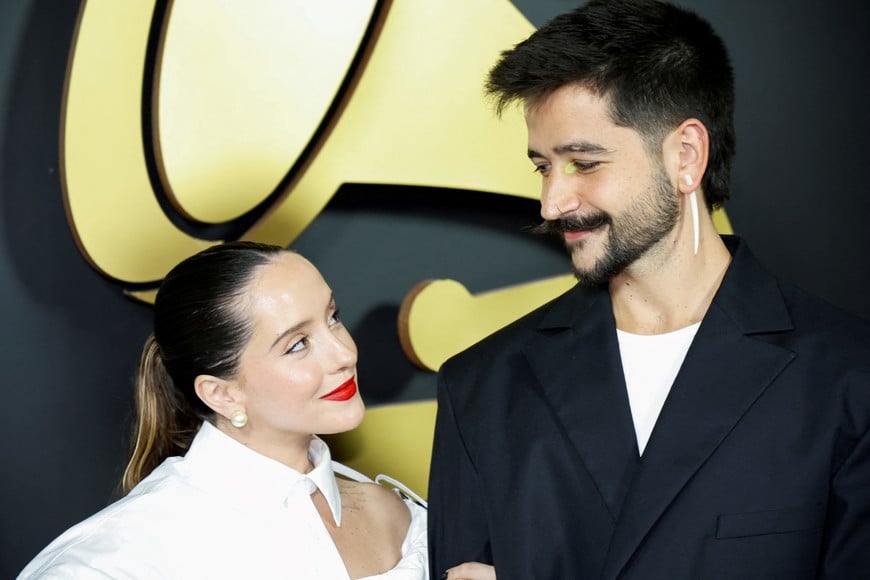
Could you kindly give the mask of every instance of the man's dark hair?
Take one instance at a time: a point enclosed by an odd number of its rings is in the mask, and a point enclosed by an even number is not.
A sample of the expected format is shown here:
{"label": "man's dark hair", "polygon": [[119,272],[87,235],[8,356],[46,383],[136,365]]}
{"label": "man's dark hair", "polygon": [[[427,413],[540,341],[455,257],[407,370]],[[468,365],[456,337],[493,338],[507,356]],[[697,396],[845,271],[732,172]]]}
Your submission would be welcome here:
{"label": "man's dark hair", "polygon": [[652,0],[593,0],[578,8],[555,18],[510,50],[504,52],[489,74],[485,87],[488,95],[493,98],[499,115],[511,102],[522,101],[532,106],[566,84],[577,84],[610,101],[612,121],[618,125],[634,129],[642,135],[651,154],[660,154],[663,138],[686,119],[697,118],[706,126],[710,137],[709,162],[702,183],[708,207],[718,207],[729,197],[731,163],[735,150],[733,72],[725,45],[709,23],[693,13],[673,5]]}

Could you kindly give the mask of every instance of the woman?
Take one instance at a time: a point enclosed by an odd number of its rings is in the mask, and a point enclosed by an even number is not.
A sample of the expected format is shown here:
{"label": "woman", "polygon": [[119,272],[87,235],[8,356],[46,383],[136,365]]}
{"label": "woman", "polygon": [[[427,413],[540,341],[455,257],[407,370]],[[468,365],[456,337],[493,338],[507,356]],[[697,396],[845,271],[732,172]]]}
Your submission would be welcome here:
{"label": "woman", "polygon": [[72,577],[79,578],[352,578],[419,579],[428,577],[425,510],[378,485],[335,478],[327,445],[313,434],[339,433],[357,427],[365,411],[356,383],[357,349],[339,316],[331,290],[312,263],[285,248],[236,241],[210,248],[178,264],[165,278],[154,304],[154,332],[144,346],[137,383],[137,415],[133,451],[122,482],[126,496],[58,537],[26,567],[18,578]]}

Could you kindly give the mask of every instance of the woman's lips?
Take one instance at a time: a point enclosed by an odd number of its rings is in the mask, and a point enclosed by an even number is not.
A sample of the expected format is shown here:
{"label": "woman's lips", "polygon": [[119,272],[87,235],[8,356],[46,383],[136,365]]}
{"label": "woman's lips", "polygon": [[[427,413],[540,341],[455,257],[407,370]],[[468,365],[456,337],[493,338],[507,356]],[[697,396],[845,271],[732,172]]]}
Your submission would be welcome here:
{"label": "woman's lips", "polygon": [[357,386],[355,381],[355,377],[351,377],[332,391],[321,397],[322,400],[337,401],[345,401],[353,397],[357,391]]}

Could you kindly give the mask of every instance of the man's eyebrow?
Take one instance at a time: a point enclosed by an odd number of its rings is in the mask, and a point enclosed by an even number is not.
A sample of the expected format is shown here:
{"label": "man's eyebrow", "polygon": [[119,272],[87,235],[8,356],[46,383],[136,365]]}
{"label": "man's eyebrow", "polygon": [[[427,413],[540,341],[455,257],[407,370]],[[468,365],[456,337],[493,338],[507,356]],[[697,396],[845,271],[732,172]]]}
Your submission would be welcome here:
{"label": "man's eyebrow", "polygon": [[580,141],[578,142],[572,142],[559,146],[554,149],[555,153],[559,154],[570,153],[588,153],[599,154],[610,153],[611,151],[601,145],[586,141]]}
{"label": "man's eyebrow", "polygon": [[[567,153],[575,153],[602,154],[611,153],[612,151],[600,145],[586,141],[575,141],[558,146],[553,150],[555,154],[560,155]],[[545,156],[532,149],[528,149],[528,158],[544,158]]]}

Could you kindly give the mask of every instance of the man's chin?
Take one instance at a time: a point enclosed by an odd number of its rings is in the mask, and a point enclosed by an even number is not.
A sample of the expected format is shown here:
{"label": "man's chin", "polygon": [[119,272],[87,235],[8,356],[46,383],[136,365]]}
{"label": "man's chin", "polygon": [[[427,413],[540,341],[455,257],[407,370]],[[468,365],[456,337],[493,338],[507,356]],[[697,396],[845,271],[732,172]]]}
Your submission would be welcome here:
{"label": "man's chin", "polygon": [[604,270],[602,267],[585,267],[578,267],[576,262],[573,267],[573,272],[574,276],[580,284],[586,287],[604,287],[609,285],[614,275],[612,272]]}
{"label": "man's chin", "polygon": [[573,265],[575,269],[585,270],[594,269],[601,257],[601,250],[596,247],[593,239],[586,239],[565,244]]}
{"label": "man's chin", "polygon": [[610,268],[605,255],[599,255],[591,251],[593,249],[588,245],[584,248],[571,248],[571,255],[574,276],[583,286],[590,287],[597,287],[607,285],[613,277],[613,273]]}

